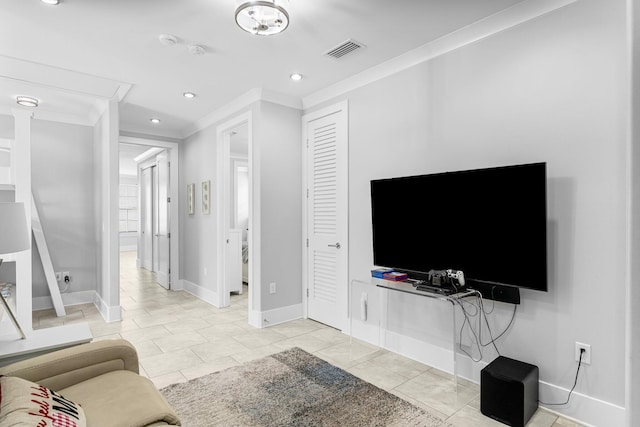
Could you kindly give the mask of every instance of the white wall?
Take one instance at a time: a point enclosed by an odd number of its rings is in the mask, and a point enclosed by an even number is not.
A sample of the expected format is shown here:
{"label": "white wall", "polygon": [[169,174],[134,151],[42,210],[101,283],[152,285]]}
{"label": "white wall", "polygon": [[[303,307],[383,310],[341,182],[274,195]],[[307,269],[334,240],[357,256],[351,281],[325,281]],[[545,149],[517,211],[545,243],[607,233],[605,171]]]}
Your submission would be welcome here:
{"label": "white wall", "polygon": [[[302,280],[302,204],[300,198],[302,191],[301,181],[302,177],[301,158],[302,153],[301,130],[301,111],[268,102],[261,102],[259,113],[255,119],[256,126],[254,134],[254,156],[259,158],[259,178],[252,181],[259,186],[260,202],[260,281],[254,285],[261,285],[261,307],[263,312],[301,304],[302,300],[301,284]],[[272,281],[277,283],[277,291],[274,295],[269,293],[269,285]]]}
{"label": "white wall", "polygon": [[[540,366],[540,381],[570,389],[575,375],[574,343],[578,341],[592,345],[592,365],[583,367],[576,391],[614,405],[624,406],[625,378],[625,297],[627,233],[626,218],[627,191],[626,98],[628,74],[625,53],[625,0],[610,1],[584,0],[421,64],[327,102],[349,99],[350,129],[350,278],[367,280],[372,263],[369,181],[376,178],[544,161],[548,162],[549,266],[549,293],[522,290],[522,300],[513,329],[499,343],[502,354]],[[512,307],[498,303],[492,321],[496,331],[508,322]],[[439,309],[430,318],[427,308],[419,315],[424,325],[448,326]],[[569,406],[562,412],[583,417],[588,410]],[[421,309],[406,300],[404,314]],[[435,335],[434,342],[444,337],[437,332],[423,333]],[[412,330],[411,319],[405,319],[405,327]],[[494,355],[487,350],[489,362]]]}
{"label": "white wall", "polygon": [[[181,145],[180,174],[180,191],[181,228],[180,238],[182,279],[204,288],[212,292],[216,292],[217,260],[217,252],[216,207],[212,204],[210,214],[206,215],[202,213],[202,200],[201,183],[207,180],[211,181],[212,188],[215,188],[217,156],[216,145],[216,126],[211,126],[187,138]],[[186,185],[195,183],[195,214],[189,215],[186,209]],[[215,195],[212,191],[211,199],[215,200]]]}
{"label": "white wall", "polygon": [[[70,271],[72,279],[66,292],[92,291],[96,289],[96,245],[94,233],[96,225],[93,213],[94,186],[93,175],[93,129],[89,127],[34,119],[32,123],[32,190],[41,220],[53,266],[55,271]],[[33,244],[33,298],[50,296],[37,247]]]}
{"label": "white wall", "polygon": [[[254,311],[267,311],[301,304],[301,223],[300,110],[258,100],[230,117],[238,116],[250,110],[252,114],[253,132],[254,194],[260,194],[259,203],[254,203],[253,208],[260,207],[260,218],[254,218],[254,229],[262,231],[259,237],[262,260],[259,266],[256,257],[252,257],[253,267],[260,273],[251,286],[261,286],[260,300],[254,302]],[[216,227],[217,221],[215,204],[208,215],[202,214],[200,185],[203,180],[211,180],[212,189],[216,189],[217,142],[216,127],[228,121],[229,117],[224,118],[184,140],[181,160],[181,186],[196,183],[196,214],[188,215],[186,211],[186,191],[182,193],[180,203],[183,221],[181,225],[182,279],[212,292],[216,292],[217,233]],[[269,295],[269,282],[277,282],[278,293]],[[214,193],[212,200],[217,200]],[[186,290],[190,283],[185,283]],[[301,308],[298,316],[302,315]]]}
{"label": "white wall", "polygon": [[13,140],[14,136],[14,118],[12,115],[0,114],[0,138]]}
{"label": "white wall", "polygon": [[632,203],[630,207],[631,235],[631,246],[628,259],[630,266],[629,290],[627,297],[627,318],[626,329],[628,345],[626,349],[627,363],[626,377],[628,378],[626,406],[627,410],[627,425],[633,426],[640,425],[640,312],[637,308],[640,301],[640,288],[636,285],[640,276],[640,141],[640,76],[638,72],[640,68],[640,9],[636,0],[630,0],[629,4],[633,5],[631,35],[632,44],[630,51],[632,63],[631,74],[633,79],[630,94],[632,108],[629,115],[631,119],[630,148],[631,154],[629,158],[632,167],[631,172],[631,191]]}

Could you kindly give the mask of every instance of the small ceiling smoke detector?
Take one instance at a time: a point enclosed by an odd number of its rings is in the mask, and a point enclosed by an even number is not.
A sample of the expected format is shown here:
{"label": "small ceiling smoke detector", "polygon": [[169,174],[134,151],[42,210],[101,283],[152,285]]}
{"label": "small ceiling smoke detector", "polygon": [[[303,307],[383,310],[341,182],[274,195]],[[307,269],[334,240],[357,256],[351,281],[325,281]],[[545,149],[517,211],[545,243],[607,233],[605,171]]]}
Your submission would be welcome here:
{"label": "small ceiling smoke detector", "polygon": [[28,107],[38,107],[40,101],[36,98],[25,96],[17,96],[16,98],[16,102],[20,105]]}
{"label": "small ceiling smoke detector", "polygon": [[158,37],[159,41],[164,45],[168,46],[172,46],[176,44],[178,40],[176,36],[169,34],[160,34]]}
{"label": "small ceiling smoke detector", "polygon": [[303,75],[298,73],[294,73],[290,75],[290,79],[293,81],[299,81],[303,79]]}
{"label": "small ceiling smoke detector", "polygon": [[150,121],[155,124],[159,124],[161,121],[160,119],[156,118],[151,118]]}
{"label": "small ceiling smoke detector", "polygon": [[184,92],[182,96],[188,99],[192,99],[196,97],[196,94],[192,92]]}
{"label": "small ceiling smoke detector", "polygon": [[205,53],[205,48],[199,45],[193,44],[188,46],[188,51],[193,55],[204,55]]}
{"label": "small ceiling smoke detector", "polygon": [[58,5],[60,2],[60,0],[41,0],[43,3],[51,5]]}

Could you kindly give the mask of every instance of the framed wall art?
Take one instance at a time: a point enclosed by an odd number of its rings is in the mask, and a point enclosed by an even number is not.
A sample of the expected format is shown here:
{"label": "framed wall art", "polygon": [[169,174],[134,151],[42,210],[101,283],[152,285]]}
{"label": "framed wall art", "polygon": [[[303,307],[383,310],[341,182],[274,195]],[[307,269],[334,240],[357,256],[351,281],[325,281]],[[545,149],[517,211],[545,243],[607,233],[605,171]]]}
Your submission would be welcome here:
{"label": "framed wall art", "polygon": [[188,214],[191,215],[195,214],[195,184],[188,184],[187,187],[187,206]]}
{"label": "framed wall art", "polygon": [[202,210],[203,214],[209,214],[210,212],[210,181],[203,181],[202,184]]}

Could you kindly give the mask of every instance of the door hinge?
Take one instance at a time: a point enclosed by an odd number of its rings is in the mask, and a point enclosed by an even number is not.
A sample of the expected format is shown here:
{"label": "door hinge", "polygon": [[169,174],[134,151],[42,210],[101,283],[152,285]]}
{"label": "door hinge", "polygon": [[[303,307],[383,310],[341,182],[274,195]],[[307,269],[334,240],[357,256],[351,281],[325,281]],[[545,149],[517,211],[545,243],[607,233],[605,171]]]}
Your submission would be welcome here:
{"label": "door hinge", "polygon": [[309,287],[308,289],[307,287],[306,292],[307,297],[309,297]]}
{"label": "door hinge", "polygon": [[170,240],[171,237],[171,235],[170,231],[167,235],[167,236]]}
{"label": "door hinge", "polygon": [[308,249],[309,245],[309,240],[307,237],[306,242],[306,246]]}
{"label": "door hinge", "polygon": [[171,198],[169,197],[167,197],[167,203],[171,203]]}
{"label": "door hinge", "polygon": [[306,192],[306,197],[309,198],[309,190],[307,187]]}
{"label": "door hinge", "polygon": [[306,148],[310,147],[309,146],[309,139],[307,139],[306,142]]}

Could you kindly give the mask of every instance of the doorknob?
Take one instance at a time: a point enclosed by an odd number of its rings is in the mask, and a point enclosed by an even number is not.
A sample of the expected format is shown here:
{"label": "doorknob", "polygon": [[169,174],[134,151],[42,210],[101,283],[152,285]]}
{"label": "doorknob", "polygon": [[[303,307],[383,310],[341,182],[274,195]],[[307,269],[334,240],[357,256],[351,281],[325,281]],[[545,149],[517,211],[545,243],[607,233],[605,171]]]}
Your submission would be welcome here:
{"label": "doorknob", "polygon": [[341,246],[339,242],[333,245],[328,245],[328,247],[334,247],[338,249],[340,249]]}

